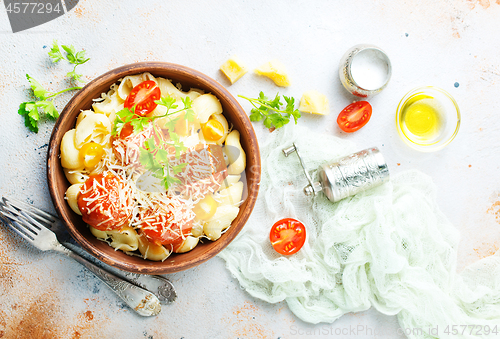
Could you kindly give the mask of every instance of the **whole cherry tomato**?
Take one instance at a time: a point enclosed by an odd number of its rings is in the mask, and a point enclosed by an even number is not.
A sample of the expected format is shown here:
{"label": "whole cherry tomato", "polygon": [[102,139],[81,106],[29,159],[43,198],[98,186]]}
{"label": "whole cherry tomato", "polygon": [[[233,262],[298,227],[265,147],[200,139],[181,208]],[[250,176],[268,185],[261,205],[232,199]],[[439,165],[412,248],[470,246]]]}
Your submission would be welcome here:
{"label": "whole cherry tomato", "polygon": [[337,118],[337,122],[340,128],[345,132],[350,133],[358,130],[368,123],[372,113],[372,106],[366,101],[359,101],[349,105],[342,110]]}
{"label": "whole cherry tomato", "polygon": [[305,242],[306,238],[306,231],[304,225],[298,220],[290,218],[285,218],[275,223],[271,229],[270,236],[270,240],[273,247],[278,253],[285,255],[290,255],[295,253],[301,249]]}
{"label": "whole cherry tomato", "polygon": [[154,102],[160,99],[161,95],[160,89],[154,81],[144,81],[134,87],[127,97],[124,103],[124,107],[131,109],[135,107],[134,113],[140,116],[145,116],[154,110],[158,105]]}

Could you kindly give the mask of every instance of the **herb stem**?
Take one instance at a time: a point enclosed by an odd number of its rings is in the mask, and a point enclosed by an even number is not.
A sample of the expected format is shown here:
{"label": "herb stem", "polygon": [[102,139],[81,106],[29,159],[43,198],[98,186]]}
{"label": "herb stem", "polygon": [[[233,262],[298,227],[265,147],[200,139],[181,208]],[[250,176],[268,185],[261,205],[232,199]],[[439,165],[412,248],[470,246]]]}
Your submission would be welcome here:
{"label": "herb stem", "polygon": [[159,116],[145,117],[148,118],[149,120],[153,120],[170,116],[175,114],[186,110],[186,108],[181,109],[174,112],[169,113],[167,109],[167,112],[164,114]]}
{"label": "herb stem", "polygon": [[287,113],[287,111],[278,109],[274,107],[268,105],[264,103],[260,100],[258,99],[250,98],[240,95],[238,95],[238,96],[247,100],[255,107],[253,108],[259,109],[259,107],[254,103],[256,102],[261,106],[265,107],[273,111],[283,113]]}
{"label": "herb stem", "polygon": [[51,95],[46,97],[46,99],[52,98],[65,92],[73,90],[79,90],[83,88],[79,86],[75,86],[75,87],[68,88],[60,91]]}

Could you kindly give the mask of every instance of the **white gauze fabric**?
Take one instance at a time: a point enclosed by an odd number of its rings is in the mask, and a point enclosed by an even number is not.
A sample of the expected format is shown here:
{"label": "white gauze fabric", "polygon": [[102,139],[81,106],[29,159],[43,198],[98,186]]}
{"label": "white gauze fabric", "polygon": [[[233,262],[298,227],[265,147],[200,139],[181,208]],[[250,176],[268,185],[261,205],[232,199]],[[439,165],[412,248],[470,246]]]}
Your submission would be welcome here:
{"label": "white gauze fabric", "polygon": [[[273,132],[261,148],[262,176],[258,200],[250,218],[239,235],[219,256],[225,260],[228,268],[244,289],[254,297],[273,303],[285,300],[293,313],[303,320],[310,323],[333,322],[345,313],[366,310],[372,306],[384,314],[397,315],[402,329],[423,329],[408,337],[436,338],[435,333],[427,333],[429,328],[439,326],[439,338],[446,338],[445,326],[460,325],[489,325],[492,330],[496,324],[500,333],[500,253],[469,266],[460,276],[455,272],[459,233],[436,207],[436,187],[428,176],[414,170],[391,176],[390,182],[334,204],[322,194],[313,199],[304,195],[302,190],[308,184],[295,154],[284,157],[282,150],[296,143],[309,170],[314,170],[320,165],[360,150],[350,142],[332,136],[316,133],[303,127],[290,125]],[[270,229],[273,223],[285,217],[291,217],[302,221],[306,225],[307,237],[305,245],[298,253],[285,257],[274,251],[269,240]],[[454,338],[469,337],[468,331],[462,335],[449,335]],[[477,337],[487,337],[484,332]]]}

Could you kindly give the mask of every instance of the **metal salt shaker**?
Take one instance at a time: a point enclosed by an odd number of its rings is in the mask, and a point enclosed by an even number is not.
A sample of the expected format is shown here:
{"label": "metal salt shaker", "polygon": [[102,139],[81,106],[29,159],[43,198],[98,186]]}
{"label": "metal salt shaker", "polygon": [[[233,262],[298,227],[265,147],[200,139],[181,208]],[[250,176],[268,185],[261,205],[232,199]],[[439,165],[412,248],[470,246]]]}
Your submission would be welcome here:
{"label": "metal salt shaker", "polygon": [[324,193],[330,201],[336,202],[365,190],[378,186],[389,181],[389,171],[386,163],[378,148],[369,148],[320,166],[318,169],[318,182],[313,182],[300,155],[297,147],[294,142],[293,146],[282,150],[285,156],[296,153],[309,183],[304,189],[304,193],[309,196],[316,195],[320,192]]}
{"label": "metal salt shaker", "polygon": [[[348,92],[356,96],[364,98],[371,97],[381,92],[387,86],[392,74],[392,69],[389,57],[384,51],[375,45],[367,44],[358,44],[346,51],[340,61],[339,68],[339,77],[341,82]],[[359,78],[359,74],[365,74],[366,76],[375,75],[383,77],[379,82],[366,82]]]}

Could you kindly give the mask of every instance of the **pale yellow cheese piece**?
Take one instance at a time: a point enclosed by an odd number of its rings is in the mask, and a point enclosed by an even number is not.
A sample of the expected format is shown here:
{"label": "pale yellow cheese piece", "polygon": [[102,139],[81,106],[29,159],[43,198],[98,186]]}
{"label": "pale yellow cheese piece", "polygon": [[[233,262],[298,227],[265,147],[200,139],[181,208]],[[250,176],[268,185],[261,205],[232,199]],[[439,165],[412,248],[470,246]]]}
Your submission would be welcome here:
{"label": "pale yellow cheese piece", "polygon": [[266,63],[255,69],[255,73],[261,75],[265,76],[271,79],[278,86],[283,87],[287,87],[291,84],[285,67],[280,61],[275,59]]}
{"label": "pale yellow cheese piece", "polygon": [[246,74],[248,70],[245,64],[236,56],[233,56],[225,62],[220,68],[223,73],[225,74],[232,84],[236,82],[239,79],[245,74]]}
{"label": "pale yellow cheese piece", "polygon": [[325,115],[329,114],[328,104],[328,100],[325,95],[315,90],[311,90],[303,93],[300,103],[299,107],[299,111],[315,114]]}

